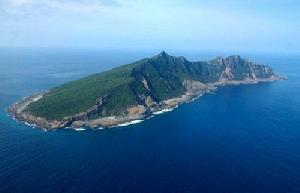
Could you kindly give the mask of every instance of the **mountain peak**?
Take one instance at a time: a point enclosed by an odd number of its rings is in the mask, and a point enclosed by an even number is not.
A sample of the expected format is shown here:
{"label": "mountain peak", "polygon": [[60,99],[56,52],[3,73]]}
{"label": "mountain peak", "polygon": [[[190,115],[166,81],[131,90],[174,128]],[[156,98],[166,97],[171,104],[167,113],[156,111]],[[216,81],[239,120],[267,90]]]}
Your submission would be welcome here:
{"label": "mountain peak", "polygon": [[241,56],[239,55],[231,55],[233,56],[229,56],[228,59],[232,59],[239,60],[241,59]]}
{"label": "mountain peak", "polygon": [[157,55],[152,58],[156,59],[160,59],[158,58],[166,59],[172,57],[174,57],[170,55],[164,51],[163,51],[161,52]]}
{"label": "mountain peak", "polygon": [[164,51],[163,51],[161,52],[160,52],[159,56],[163,56],[164,57],[169,55]]}
{"label": "mountain peak", "polygon": [[157,56],[159,58],[167,58],[171,55],[167,54],[165,51],[160,52]]}

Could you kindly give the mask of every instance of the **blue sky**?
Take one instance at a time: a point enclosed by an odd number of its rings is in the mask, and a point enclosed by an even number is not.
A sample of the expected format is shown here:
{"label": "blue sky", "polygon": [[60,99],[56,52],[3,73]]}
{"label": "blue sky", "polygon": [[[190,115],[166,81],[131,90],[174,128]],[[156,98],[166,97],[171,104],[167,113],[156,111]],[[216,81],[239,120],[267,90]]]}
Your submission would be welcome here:
{"label": "blue sky", "polygon": [[150,1],[134,0],[0,0],[0,46],[18,46],[67,47],[94,47],[124,49],[130,48],[135,49],[153,49],[220,50],[265,51],[294,52],[300,52],[300,1],[296,0],[189,0],[154,0]]}

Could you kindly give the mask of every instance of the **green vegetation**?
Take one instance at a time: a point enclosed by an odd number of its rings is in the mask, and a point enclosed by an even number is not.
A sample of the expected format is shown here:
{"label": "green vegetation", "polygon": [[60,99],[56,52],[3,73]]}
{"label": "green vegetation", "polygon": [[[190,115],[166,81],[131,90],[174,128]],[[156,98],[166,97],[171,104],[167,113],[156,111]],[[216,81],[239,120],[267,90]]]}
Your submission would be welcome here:
{"label": "green vegetation", "polygon": [[260,65],[255,65],[237,56],[229,57],[225,59],[219,58],[206,62],[190,62],[183,57],[174,57],[163,52],[154,57],[141,60],[137,62],[119,67],[103,73],[95,74],[79,80],[70,82],[54,88],[44,95],[42,99],[32,103],[27,107],[27,111],[36,116],[43,117],[49,120],[60,120],[66,117],[87,111],[96,104],[96,101],[104,96],[108,96],[106,101],[102,104],[101,109],[93,114],[92,117],[125,114],[127,108],[134,105],[140,104],[145,106],[145,99],[148,95],[154,101],[158,102],[167,99],[179,96],[186,91],[182,84],[183,80],[188,79],[200,81],[204,83],[213,82],[217,82],[220,78],[226,67],[230,67],[234,80],[241,80],[247,77],[252,77],[253,72],[257,77],[265,78],[269,77],[273,74],[270,68]]}
{"label": "green vegetation", "polygon": [[[109,94],[113,92],[117,95],[113,95],[112,100],[109,102],[108,111],[114,112],[113,111],[117,105],[125,106],[133,101],[132,95],[131,97],[129,92],[124,92],[125,88],[128,88],[128,84],[134,80],[130,75],[132,69],[136,63],[135,64],[123,66],[118,68],[113,69],[110,71],[92,75],[82,79],[61,85],[50,90],[42,99],[30,104],[27,109],[30,112],[34,115],[38,116],[43,117],[50,120],[59,120],[67,116],[71,116],[80,112],[84,112],[95,104],[96,100],[105,94]],[[119,98],[115,100],[116,96],[119,96]],[[119,103],[115,102],[119,99]]]}

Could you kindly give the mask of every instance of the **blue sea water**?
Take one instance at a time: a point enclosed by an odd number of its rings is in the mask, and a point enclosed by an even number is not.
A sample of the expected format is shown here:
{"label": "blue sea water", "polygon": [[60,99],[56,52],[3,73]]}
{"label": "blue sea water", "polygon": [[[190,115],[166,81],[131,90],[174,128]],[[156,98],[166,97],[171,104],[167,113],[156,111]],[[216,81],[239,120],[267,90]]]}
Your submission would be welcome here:
{"label": "blue sea water", "polygon": [[[173,111],[155,117],[138,124],[110,129],[78,131],[72,130],[62,130],[54,132],[47,132],[18,123],[7,116],[5,109],[17,100],[29,95],[52,87],[61,83],[79,78],[91,73],[98,72],[145,57],[153,55],[155,51],[107,51],[91,49],[0,48],[0,192],[14,193],[19,192],[42,193],[66,192],[141,193],[177,193],[212,192],[231,193],[235,192],[252,193],[300,193],[300,55],[276,54],[245,54],[245,56],[257,62],[270,65],[276,72],[289,76],[289,80],[252,85],[230,86],[219,88],[217,92],[203,96],[192,102],[181,106]],[[208,53],[174,52],[175,55],[187,55],[190,60],[207,59],[224,53]]]}

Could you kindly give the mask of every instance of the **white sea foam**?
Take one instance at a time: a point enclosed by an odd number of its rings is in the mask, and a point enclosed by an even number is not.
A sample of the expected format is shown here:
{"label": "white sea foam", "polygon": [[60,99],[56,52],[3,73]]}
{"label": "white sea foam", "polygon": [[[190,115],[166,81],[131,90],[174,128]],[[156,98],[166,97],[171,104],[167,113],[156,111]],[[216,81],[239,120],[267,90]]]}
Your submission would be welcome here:
{"label": "white sea foam", "polygon": [[156,115],[150,115],[150,116],[145,119],[150,119],[154,117]]}
{"label": "white sea foam", "polygon": [[160,111],[154,112],[152,113],[155,115],[164,114],[162,113],[173,111],[171,110],[175,110],[173,109],[178,107],[176,105],[176,107],[168,109],[164,109]]}
{"label": "white sea foam", "polygon": [[87,129],[83,128],[75,128],[75,131],[85,131]]}
{"label": "white sea foam", "polygon": [[30,127],[35,127],[36,125],[35,124],[31,124],[27,122],[23,122],[26,123],[24,124]]}
{"label": "white sea foam", "polygon": [[24,124],[32,128],[36,128],[38,126],[35,124],[31,124],[27,122],[24,122]]}
{"label": "white sea foam", "polygon": [[127,122],[120,124],[119,124],[115,127],[122,127],[134,124],[136,124],[144,121],[142,120],[132,120],[134,121]]}
{"label": "white sea foam", "polygon": [[132,123],[130,124],[136,124],[142,122],[144,120],[135,120],[130,122]]}
{"label": "white sea foam", "polygon": [[198,95],[197,97],[195,97],[185,103],[189,103],[192,102],[196,100],[202,96],[204,95],[202,94]]}

